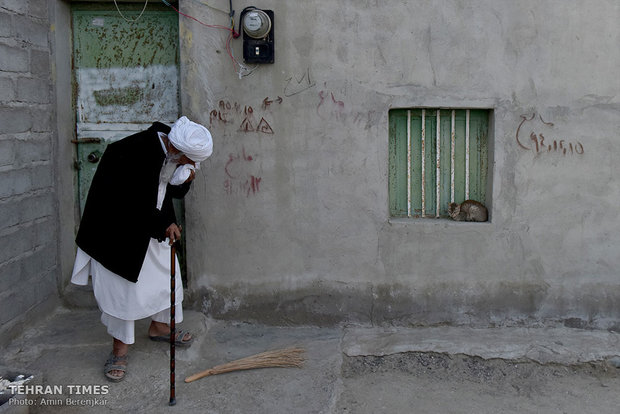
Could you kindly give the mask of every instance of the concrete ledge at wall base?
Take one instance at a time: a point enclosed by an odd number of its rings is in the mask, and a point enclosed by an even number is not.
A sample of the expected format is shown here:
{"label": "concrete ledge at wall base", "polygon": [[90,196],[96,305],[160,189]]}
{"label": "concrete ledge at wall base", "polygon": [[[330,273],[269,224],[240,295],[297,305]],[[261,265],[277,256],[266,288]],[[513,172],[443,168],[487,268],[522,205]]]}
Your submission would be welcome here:
{"label": "concrete ledge at wall base", "polygon": [[343,353],[349,357],[368,356],[383,356],[407,352],[431,352],[452,355],[460,354],[477,357],[484,359],[527,360],[543,364],[557,364],[568,365],[598,362],[603,362],[615,367],[620,361],[620,334],[612,332],[587,330],[563,327],[557,328],[502,328],[480,329],[465,327],[430,327],[426,328],[346,328],[342,343]]}
{"label": "concrete ledge at wall base", "polygon": [[620,301],[620,290],[609,286],[604,294],[592,294],[573,297],[566,296],[560,299],[555,295],[534,284],[495,286],[491,288],[445,284],[437,286],[421,286],[414,290],[398,285],[366,285],[356,286],[326,281],[321,281],[293,290],[284,290],[278,287],[241,285],[229,286],[212,286],[192,292],[192,300],[184,302],[186,307],[202,312],[215,319],[252,322],[281,326],[307,325],[328,327],[344,324],[355,324],[377,326],[423,327],[434,326],[467,326],[483,328],[504,327],[562,327],[613,331],[620,332],[617,308]]}
{"label": "concrete ledge at wall base", "polygon": [[12,341],[23,333],[26,329],[49,316],[56,309],[60,303],[59,297],[53,295],[21,315],[8,322],[0,327],[0,349],[4,348]]}

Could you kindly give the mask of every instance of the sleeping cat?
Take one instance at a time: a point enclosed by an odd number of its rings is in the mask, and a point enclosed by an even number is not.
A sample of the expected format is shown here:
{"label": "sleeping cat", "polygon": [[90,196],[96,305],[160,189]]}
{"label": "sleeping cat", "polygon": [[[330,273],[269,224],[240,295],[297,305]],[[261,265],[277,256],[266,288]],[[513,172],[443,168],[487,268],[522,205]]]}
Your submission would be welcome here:
{"label": "sleeping cat", "polygon": [[466,221],[485,222],[488,218],[488,212],[486,207],[478,201],[472,200],[467,200],[460,204],[454,203],[449,204],[448,212],[451,218],[457,221]]}

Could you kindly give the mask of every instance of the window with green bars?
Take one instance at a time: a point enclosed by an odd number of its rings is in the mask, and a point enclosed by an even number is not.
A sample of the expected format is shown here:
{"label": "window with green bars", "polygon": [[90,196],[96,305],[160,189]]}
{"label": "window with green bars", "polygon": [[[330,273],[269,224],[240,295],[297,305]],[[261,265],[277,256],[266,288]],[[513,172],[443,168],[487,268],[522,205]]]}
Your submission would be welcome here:
{"label": "window with green bars", "polygon": [[490,111],[478,109],[393,109],[389,111],[389,207],[391,217],[448,217],[448,207],[451,202],[460,203],[469,199],[478,201],[486,205],[488,137]]}

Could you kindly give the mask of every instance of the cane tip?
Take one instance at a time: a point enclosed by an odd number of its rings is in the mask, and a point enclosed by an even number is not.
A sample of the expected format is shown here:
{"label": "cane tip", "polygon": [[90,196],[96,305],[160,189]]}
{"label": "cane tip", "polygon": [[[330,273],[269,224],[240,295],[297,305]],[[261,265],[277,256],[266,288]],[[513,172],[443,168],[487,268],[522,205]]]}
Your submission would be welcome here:
{"label": "cane tip", "polygon": [[176,405],[176,400],[174,397],[170,398],[169,405],[169,406],[173,406]]}

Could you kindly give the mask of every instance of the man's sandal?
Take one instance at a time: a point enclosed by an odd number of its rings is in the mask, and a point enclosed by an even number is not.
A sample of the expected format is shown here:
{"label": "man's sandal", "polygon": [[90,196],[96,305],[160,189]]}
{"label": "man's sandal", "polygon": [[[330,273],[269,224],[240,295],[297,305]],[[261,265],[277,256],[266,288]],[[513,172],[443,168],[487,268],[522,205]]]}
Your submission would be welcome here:
{"label": "man's sandal", "polygon": [[[187,331],[180,330],[176,332],[175,339],[175,345],[182,347],[188,347],[192,344],[194,339],[193,335],[187,340],[184,339],[187,334],[191,332]],[[170,342],[170,335],[150,336],[149,334],[149,338],[153,341],[164,342]]]}
{"label": "man's sandal", "polygon": [[[104,373],[106,377],[109,381],[115,382],[119,382],[124,379],[127,371],[128,358],[128,354],[121,356],[115,356],[113,352],[112,352],[109,357],[104,366]],[[117,375],[112,374],[112,371],[119,371],[123,374]],[[124,364],[119,364],[119,362],[124,362]]]}

